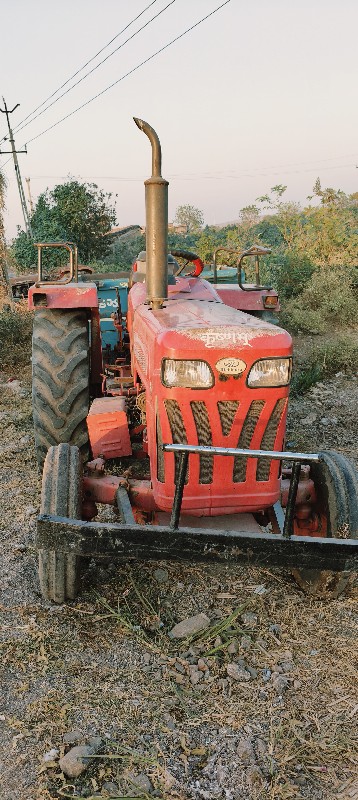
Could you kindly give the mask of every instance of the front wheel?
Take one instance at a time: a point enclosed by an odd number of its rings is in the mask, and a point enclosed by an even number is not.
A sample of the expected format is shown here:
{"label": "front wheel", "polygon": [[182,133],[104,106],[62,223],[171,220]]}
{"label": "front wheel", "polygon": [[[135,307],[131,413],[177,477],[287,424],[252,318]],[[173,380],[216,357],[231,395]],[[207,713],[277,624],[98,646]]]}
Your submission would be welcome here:
{"label": "front wheel", "polygon": [[[358,539],[358,475],[353,465],[341,454],[332,451],[319,453],[320,461],[311,465],[310,474],[314,482],[317,496],[317,511],[326,524],[328,537]],[[302,569],[295,569],[291,571],[297,582],[305,592],[316,598],[336,599],[355,578],[355,573],[324,570]]]}
{"label": "front wheel", "polygon": [[[65,444],[49,447],[44,465],[42,482],[41,505],[41,514],[47,514],[77,519],[81,519],[82,493],[82,466],[79,448]],[[74,599],[77,593],[78,584],[79,558],[75,555],[55,550],[40,549],[39,554],[39,576],[41,593],[44,598],[61,604],[68,599]]]}

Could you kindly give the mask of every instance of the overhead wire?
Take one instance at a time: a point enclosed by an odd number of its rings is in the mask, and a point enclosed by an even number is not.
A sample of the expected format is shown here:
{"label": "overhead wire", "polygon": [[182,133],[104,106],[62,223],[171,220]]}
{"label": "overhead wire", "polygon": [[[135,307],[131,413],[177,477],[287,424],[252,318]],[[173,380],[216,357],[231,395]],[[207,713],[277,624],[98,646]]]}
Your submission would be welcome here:
{"label": "overhead wire", "polygon": [[37,119],[56,103],[70,92],[84,80],[94,72],[116,53],[135,37],[163,13],[172,5],[177,1],[175,0],[170,0],[170,2],[155,15],[144,24],[95,66],[90,70],[71,86],[37,114],[28,122],[17,128],[15,132],[18,133]]}
{"label": "overhead wire", "polygon": [[[17,124],[13,130],[17,132],[21,125],[24,128],[23,123],[27,120],[41,108],[50,100],[91,63],[121,35],[135,22],[154,4],[158,1],[156,0],[151,0],[151,2],[119,32],[103,47],[93,56],[69,78],[31,112],[22,120]],[[0,141],[0,143],[6,139],[4,136]]]}
{"label": "overhead wire", "polygon": [[116,85],[135,72],[167,49],[216,13],[229,3],[232,0],[226,0],[224,2],[208,14],[203,17],[169,42],[160,48],[151,55],[145,59],[104,89],[67,114],[59,120],[48,127],[35,136],[28,140],[26,144],[29,144],[42,136],[46,133],[54,128],[103,95]]}

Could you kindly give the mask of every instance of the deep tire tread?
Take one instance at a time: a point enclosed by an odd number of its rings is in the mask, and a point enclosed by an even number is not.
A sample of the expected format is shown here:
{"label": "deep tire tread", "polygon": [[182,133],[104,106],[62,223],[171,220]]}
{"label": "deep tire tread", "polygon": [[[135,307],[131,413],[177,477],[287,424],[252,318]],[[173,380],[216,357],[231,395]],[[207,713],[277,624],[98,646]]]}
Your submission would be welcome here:
{"label": "deep tire tread", "polygon": [[87,459],[89,451],[86,421],[89,405],[89,353],[87,316],[85,310],[38,309],[35,314],[33,340],[33,412],[38,465],[42,467],[49,447],[62,443],[68,443],[79,447],[83,458]]}
{"label": "deep tire tread", "polygon": [[[49,448],[44,464],[41,499],[41,513],[74,518],[81,518],[81,477],[82,469],[80,452],[78,448],[65,443]],[[39,575],[41,592],[44,598],[61,604],[67,599],[74,599],[77,593],[78,583],[79,560],[77,556],[59,551],[41,549],[39,553]]]}

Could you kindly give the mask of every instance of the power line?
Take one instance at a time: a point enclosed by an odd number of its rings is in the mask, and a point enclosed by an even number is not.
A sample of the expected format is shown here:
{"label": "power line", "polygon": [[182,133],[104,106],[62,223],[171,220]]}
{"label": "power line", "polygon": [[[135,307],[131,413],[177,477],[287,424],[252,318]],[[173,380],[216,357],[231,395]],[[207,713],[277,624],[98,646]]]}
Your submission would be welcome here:
{"label": "power line", "polygon": [[230,2],[232,0],[226,0],[222,4],[188,28],[179,35],[137,65],[111,84],[71,112],[35,136],[28,140],[27,144],[31,143],[79,111],[104,94],[120,82],[122,81],[168,48],[173,44],[178,41],[205,21],[216,13]]}
{"label": "power line", "polygon": [[48,105],[28,122],[17,129],[17,133],[18,133],[37,119],[56,103],[71,91],[90,75],[94,72],[112,56],[134,38],[152,22],[156,19],[172,5],[177,1],[175,0],[171,0],[168,4],[149,20],[130,36],[121,44],[110,53],[101,61],[71,86]]}
{"label": "power line", "polygon": [[[22,124],[27,120],[41,108],[72,80],[108,47],[148,10],[157,0],[153,0],[134,18],[102,48],[90,59],[69,78],[31,112],[14,128],[15,133],[20,127],[26,127]],[[5,137],[0,141],[4,141]]]}

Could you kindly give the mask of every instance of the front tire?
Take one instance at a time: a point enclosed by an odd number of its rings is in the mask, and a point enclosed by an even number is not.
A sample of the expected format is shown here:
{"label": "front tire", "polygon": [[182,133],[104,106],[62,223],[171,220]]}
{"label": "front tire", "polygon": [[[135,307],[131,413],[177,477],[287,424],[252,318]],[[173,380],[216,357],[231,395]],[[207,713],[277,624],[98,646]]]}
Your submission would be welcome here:
{"label": "front tire", "polygon": [[67,443],[78,447],[84,460],[88,459],[89,449],[86,421],[89,405],[89,345],[88,322],[86,312],[82,310],[43,309],[36,310],[34,319],[32,364],[33,370],[33,414],[37,459],[40,469],[43,466],[48,448],[63,443]]}
{"label": "front tire", "polygon": [[[327,536],[335,538],[358,538],[358,475],[352,464],[341,454],[332,451],[320,453],[320,462],[311,465],[310,473],[314,482],[317,495],[317,510],[320,515],[326,518],[327,530]],[[335,599],[344,591],[355,578],[355,573],[307,569],[302,570],[294,569],[292,573],[296,581],[304,591],[313,597],[327,599]]]}
{"label": "front tire", "polygon": [[[45,460],[42,482],[41,505],[41,514],[47,514],[77,519],[81,519],[82,495],[82,466],[79,448],[64,443],[54,447],[50,447]],[[79,558],[75,555],[55,550],[40,549],[39,554],[39,576],[41,593],[44,598],[61,604],[68,599],[74,599],[77,593],[78,586]]]}

